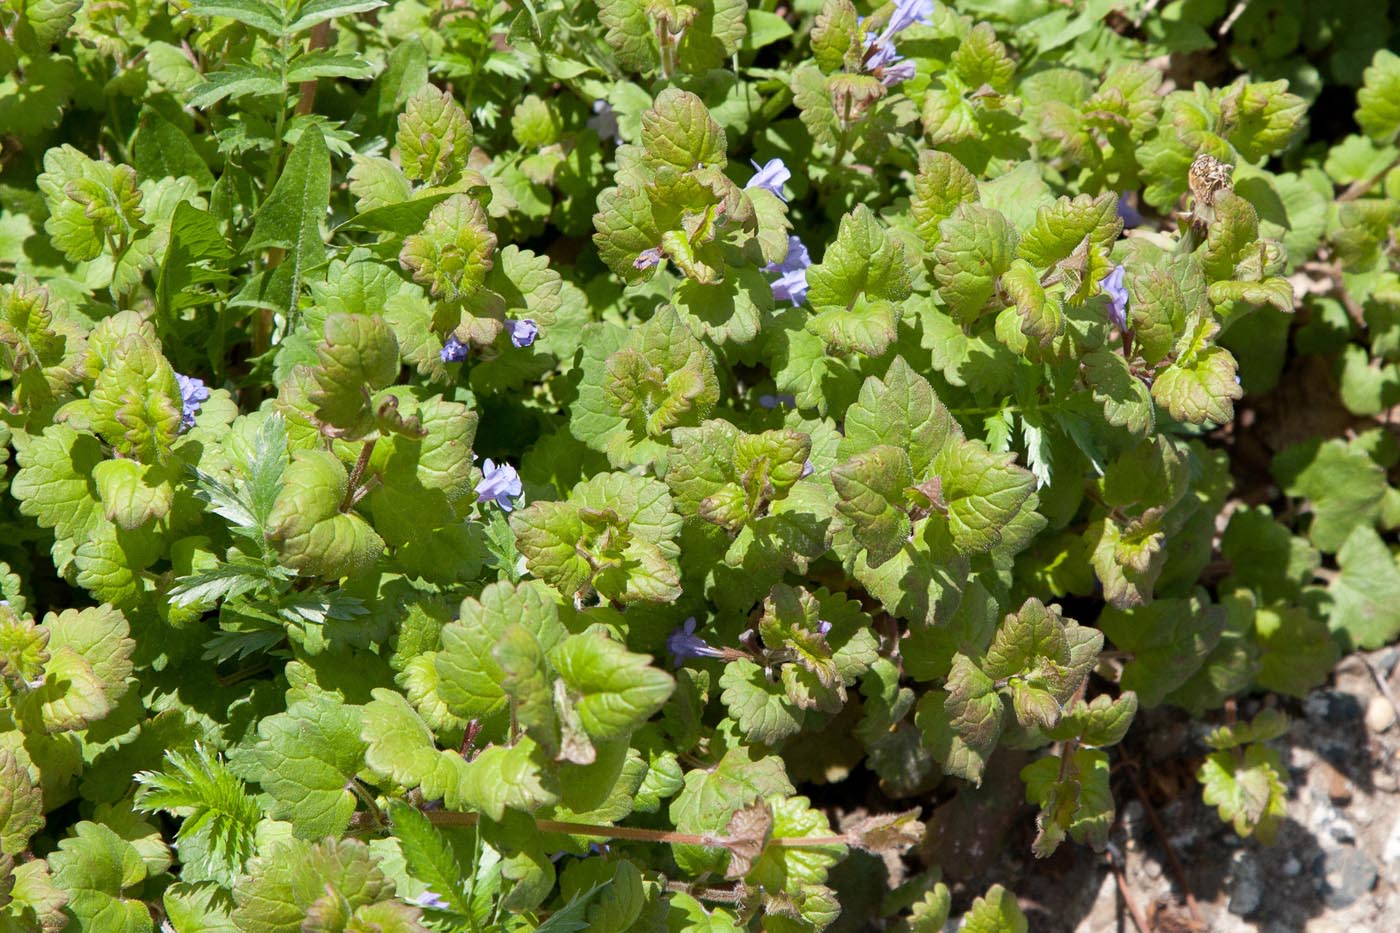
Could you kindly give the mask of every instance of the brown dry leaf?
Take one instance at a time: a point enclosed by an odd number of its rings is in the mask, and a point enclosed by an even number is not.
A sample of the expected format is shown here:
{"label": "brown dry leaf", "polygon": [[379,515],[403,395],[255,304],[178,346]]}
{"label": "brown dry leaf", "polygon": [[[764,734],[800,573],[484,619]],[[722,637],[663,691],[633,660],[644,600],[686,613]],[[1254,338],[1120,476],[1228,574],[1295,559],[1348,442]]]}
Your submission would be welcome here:
{"label": "brown dry leaf", "polygon": [[734,813],[726,828],[726,846],[731,853],[731,860],[725,877],[730,879],[740,879],[749,872],[770,838],[773,825],[773,815],[765,801],[759,798]]}

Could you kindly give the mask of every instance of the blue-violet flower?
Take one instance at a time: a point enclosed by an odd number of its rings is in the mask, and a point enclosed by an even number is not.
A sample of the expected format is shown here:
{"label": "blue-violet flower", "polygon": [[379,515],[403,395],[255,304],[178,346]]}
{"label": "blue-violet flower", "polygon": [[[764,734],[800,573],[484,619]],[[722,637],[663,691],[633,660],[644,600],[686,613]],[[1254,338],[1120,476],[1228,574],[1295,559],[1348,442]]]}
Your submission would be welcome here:
{"label": "blue-violet flower", "polygon": [[181,395],[182,411],[181,429],[185,430],[194,426],[196,416],[202,407],[202,403],[210,397],[210,393],[203,381],[198,378],[175,373]]}
{"label": "blue-violet flower", "polygon": [[539,329],[535,321],[531,319],[524,319],[520,320],[506,319],[505,326],[510,335],[511,342],[517,348],[525,348],[532,345],[538,334]]}
{"label": "blue-violet flower", "polygon": [[672,631],[667,640],[667,648],[672,656],[673,666],[679,667],[686,659],[705,657],[714,658],[724,658],[724,652],[708,645],[703,638],[694,634],[696,623],[695,617],[689,617],[683,624]]}
{"label": "blue-violet flower", "polygon": [[446,910],[450,906],[444,898],[431,890],[427,890],[410,901],[417,906],[427,908],[441,910]]}
{"label": "blue-violet flower", "polygon": [[782,191],[783,186],[791,177],[791,173],[781,158],[773,158],[760,167],[756,162],[752,163],[757,171],[745,185],[745,189],[761,188],[774,194],[782,200],[786,201]]}
{"label": "blue-violet flower", "polygon": [[603,139],[610,139],[615,142],[620,141],[620,132],[615,112],[609,102],[603,99],[593,101],[592,110],[594,115],[586,120],[586,125],[591,128]]}
{"label": "blue-violet flower", "polygon": [[650,268],[658,264],[662,257],[661,249],[658,247],[643,250],[634,261],[634,268],[641,270]]}
{"label": "blue-violet flower", "polygon": [[806,272],[811,263],[810,254],[805,246],[798,237],[790,235],[788,239],[788,252],[782,263],[771,263],[765,266],[765,271],[779,276],[770,284],[775,300],[786,300],[798,306],[804,302],[808,290]]}
{"label": "blue-violet flower", "polygon": [[510,512],[513,508],[512,498],[521,496],[522,484],[516,469],[507,463],[496,464],[489,458],[484,461],[482,481],[476,487],[478,499],[495,501],[502,510]]}
{"label": "blue-violet flower", "polygon": [[758,402],[761,407],[772,410],[778,408],[779,406],[796,407],[796,403],[795,396],[791,394],[781,393],[776,395],[770,394],[760,394]]}
{"label": "blue-violet flower", "polygon": [[1130,229],[1142,225],[1144,220],[1140,212],[1129,203],[1129,193],[1122,193],[1119,198],[1116,207],[1117,216],[1123,221],[1124,227]]}
{"label": "blue-violet flower", "polygon": [[449,335],[440,353],[441,360],[445,363],[454,363],[466,361],[468,354],[468,347],[459,341],[455,335]]}
{"label": "blue-violet flower", "polygon": [[1114,267],[1112,271],[1099,282],[1110,300],[1109,319],[1119,330],[1126,330],[1126,311],[1129,300],[1129,294],[1124,284],[1125,268],[1121,264]]}

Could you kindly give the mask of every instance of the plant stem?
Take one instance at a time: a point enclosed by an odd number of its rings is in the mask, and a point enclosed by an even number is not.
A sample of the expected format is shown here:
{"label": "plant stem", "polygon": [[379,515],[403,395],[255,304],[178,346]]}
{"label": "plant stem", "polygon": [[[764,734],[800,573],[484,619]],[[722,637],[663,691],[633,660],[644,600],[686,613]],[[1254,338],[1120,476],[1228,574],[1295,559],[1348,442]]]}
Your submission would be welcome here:
{"label": "plant stem", "polygon": [[377,438],[365,441],[350,474],[345,497],[340,508],[340,512],[347,512],[355,503],[360,498],[357,494],[361,486],[361,482],[377,442]]}
{"label": "plant stem", "polygon": [[[543,819],[535,819],[536,826],[541,831],[634,841],[692,845],[711,847],[726,847],[733,841],[717,835],[685,833],[674,831],[621,826],[612,826]],[[776,838],[769,840],[769,845],[787,848],[821,847],[850,844],[849,837],[842,836]],[[476,826],[480,821],[480,814],[443,811],[425,811],[424,815],[435,825],[452,826]]]}
{"label": "plant stem", "polygon": [[1378,173],[1366,179],[1359,180],[1353,183],[1335,199],[1338,203],[1356,200],[1368,193],[1373,188],[1393,169],[1400,165],[1400,158],[1399,156]]}

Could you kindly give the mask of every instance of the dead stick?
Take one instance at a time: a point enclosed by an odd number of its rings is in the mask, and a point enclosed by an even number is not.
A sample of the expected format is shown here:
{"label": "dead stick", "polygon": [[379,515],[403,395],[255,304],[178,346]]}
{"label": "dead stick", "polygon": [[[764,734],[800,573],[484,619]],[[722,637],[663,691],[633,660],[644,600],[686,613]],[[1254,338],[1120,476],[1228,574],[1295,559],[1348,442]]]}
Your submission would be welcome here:
{"label": "dead stick", "polygon": [[1151,933],[1149,925],[1139,906],[1130,891],[1123,869],[1115,853],[1114,847],[1110,845],[1106,851],[1109,863],[1117,884],[1120,895],[1135,924],[1141,933]]}
{"label": "dead stick", "polygon": [[1192,918],[1198,929],[1206,929],[1194,896],[1188,883],[1184,869],[1173,848],[1157,813],[1147,796],[1137,776],[1135,763],[1130,763],[1127,772],[1136,794],[1143,805],[1154,830],[1158,836],[1166,853],[1174,874],[1183,891]]}

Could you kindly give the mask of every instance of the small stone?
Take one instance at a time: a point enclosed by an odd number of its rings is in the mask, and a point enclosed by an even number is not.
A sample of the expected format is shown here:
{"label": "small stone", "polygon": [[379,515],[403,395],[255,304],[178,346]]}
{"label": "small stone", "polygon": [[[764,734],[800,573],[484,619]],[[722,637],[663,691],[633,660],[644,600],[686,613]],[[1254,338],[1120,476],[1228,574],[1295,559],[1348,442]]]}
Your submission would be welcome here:
{"label": "small stone", "polygon": [[1392,875],[1400,876],[1400,817],[1394,822],[1384,845],[1382,855],[1383,859],[1392,869]]}
{"label": "small stone", "polygon": [[1374,785],[1377,790],[1384,793],[1392,793],[1400,789],[1400,783],[1394,775],[1384,770],[1375,772],[1372,779]]}
{"label": "small stone", "polygon": [[1162,873],[1162,867],[1156,860],[1146,860],[1143,866],[1144,872],[1150,879],[1155,880],[1161,877]]}
{"label": "small stone", "polygon": [[1257,911],[1261,905],[1263,896],[1263,886],[1259,861],[1252,851],[1246,849],[1238,851],[1232,860],[1233,864],[1228,874],[1227,889],[1229,897],[1228,908],[1231,913],[1241,917],[1246,917]]}
{"label": "small stone", "polygon": [[1328,831],[1333,838],[1340,842],[1347,843],[1354,843],[1357,837],[1357,831],[1355,825],[1349,820],[1338,818],[1328,826]]}
{"label": "small stone", "polygon": [[1383,733],[1393,725],[1396,720],[1396,713],[1394,705],[1384,696],[1377,695],[1369,701],[1365,715],[1365,724],[1372,733]]}
{"label": "small stone", "polygon": [[1285,876],[1291,877],[1295,877],[1302,871],[1302,866],[1297,858],[1290,856],[1284,864],[1282,869]]}
{"label": "small stone", "polygon": [[1326,906],[1333,909],[1343,909],[1353,904],[1373,888],[1378,878],[1378,871],[1374,862],[1363,853],[1350,845],[1320,855],[1315,864],[1315,870],[1319,876],[1318,887]]}

